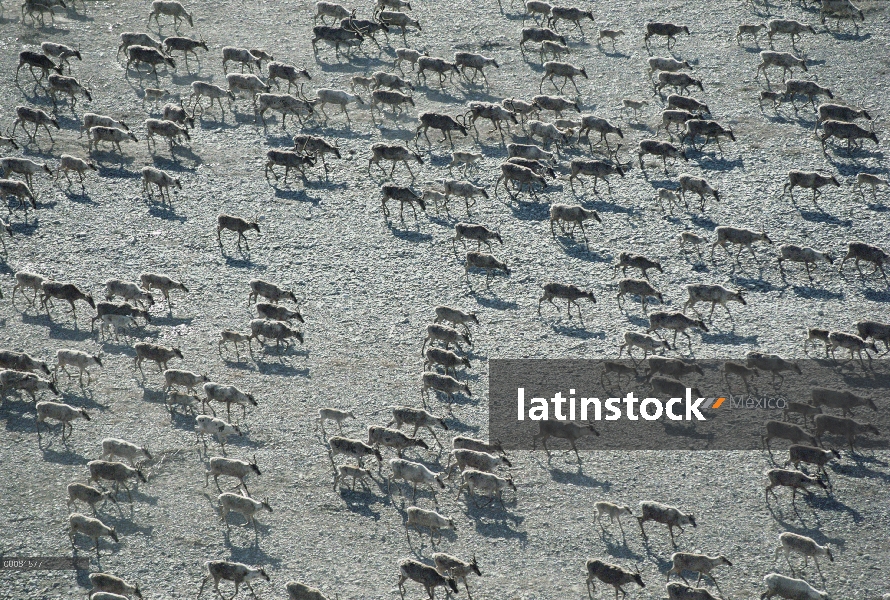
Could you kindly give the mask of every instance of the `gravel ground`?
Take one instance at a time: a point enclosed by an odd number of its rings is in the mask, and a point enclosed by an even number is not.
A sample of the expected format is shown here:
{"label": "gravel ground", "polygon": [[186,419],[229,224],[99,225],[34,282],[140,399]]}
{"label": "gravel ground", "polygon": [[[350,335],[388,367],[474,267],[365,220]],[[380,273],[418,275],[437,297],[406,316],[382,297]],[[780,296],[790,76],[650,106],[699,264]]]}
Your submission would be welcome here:
{"label": "gravel ground", "polygon": [[[810,64],[809,76],[830,87],[838,100],[868,107],[881,143],[849,155],[839,146],[822,155],[809,106],[759,110],[756,46],[735,44],[736,25],[768,18],[741,2],[616,5],[588,3],[600,26],[624,29],[616,50],[597,48],[594,23],[585,24],[586,40],[568,26],[572,62],[586,67],[590,79],[579,80],[581,109],[620,122],[625,134],[619,160],[632,164],[625,178],[612,178],[612,193],[573,192],[561,178],[540,201],[479,200],[471,219],[499,228],[505,243],[494,252],[511,267],[510,277],[471,275],[469,285],[448,238],[464,209],[452,203],[452,215],[385,220],[379,205],[380,172],[367,176],[367,147],[377,141],[410,138],[419,113],[433,108],[458,115],[466,101],[534,96],[542,69],[533,51],[526,62],[518,51],[521,11],[489,0],[482,3],[414,3],[423,31],[408,33],[408,44],[447,58],[460,49],[496,57],[501,68],[488,70],[489,85],[418,86],[410,117],[372,122],[368,110],[352,106],[350,126],[334,107],[327,122],[312,121],[307,130],[337,141],[344,159],[333,161],[329,182],[316,169],[308,185],[269,186],[262,174],[266,151],[292,142],[273,117],[267,133],[254,125],[248,100],[238,100],[235,114],[206,113],[187,147],[148,153],[144,140],[141,95],[154,78],[125,70],[114,54],[121,31],[144,31],[148,3],[91,2],[41,30],[22,25],[9,1],[0,28],[0,104],[5,128],[22,102],[53,108],[25,73],[14,83],[17,52],[50,39],[80,48],[84,62],[73,62],[74,75],[91,83],[93,102],[58,108],[61,131],[27,145],[23,154],[54,165],[62,153],[87,155],[76,128],[85,110],[124,118],[141,140],[124,144],[124,154],[99,151],[85,189],[55,187],[47,176],[36,176],[39,210],[12,214],[14,237],[3,265],[5,302],[0,305],[3,345],[49,359],[59,347],[104,352],[100,379],[83,388],[62,377],[63,401],[90,409],[93,419],[75,422],[72,441],[63,444],[57,429],[36,440],[33,407],[13,394],[3,406],[1,509],[6,518],[5,556],[69,554],[65,484],[86,479],[86,463],[100,455],[99,440],[109,435],[147,444],[154,454],[132,504],[107,505],[100,516],[118,529],[120,544],[103,543],[100,566],[87,540],[77,539],[77,554],[91,556],[92,565],[140,583],[146,598],[187,598],[197,593],[203,560],[226,558],[265,566],[273,581],[254,586],[262,598],[284,598],[284,583],[295,578],[339,597],[394,598],[400,559],[440,551],[478,559],[484,577],[471,580],[474,597],[531,598],[584,597],[587,558],[600,558],[640,569],[647,587],[628,591],[635,598],[660,597],[672,547],[664,529],[649,523],[649,542],[644,542],[632,521],[603,532],[592,520],[592,503],[603,498],[632,506],[651,498],[692,511],[700,525],[679,537],[679,550],[726,554],[735,565],[716,571],[726,598],[761,594],[763,574],[789,567],[771,559],[779,532],[794,530],[836,547],[835,562],[805,569],[805,577],[837,598],[876,598],[887,591],[889,453],[873,451],[845,457],[830,468],[835,493],[791,502],[786,493],[764,504],[762,473],[774,463],[761,452],[584,452],[580,468],[570,452],[517,452],[512,458],[518,500],[483,508],[458,500],[453,480],[438,497],[438,509],[458,523],[433,549],[427,536],[403,533],[407,499],[374,482],[369,489],[332,491],[331,463],[312,420],[321,405],[355,410],[344,431],[359,438],[368,424],[385,424],[390,404],[419,404],[420,343],[435,304],[450,304],[479,313],[467,380],[474,398],[459,402],[447,424],[457,433],[486,437],[487,358],[598,358],[615,356],[623,331],[646,329],[635,306],[619,311],[610,267],[621,250],[639,250],[665,265],[653,278],[671,309],[682,307],[688,282],[722,283],[747,290],[748,306],[733,305],[733,319],[716,312],[710,333],[692,335],[697,358],[740,358],[751,348],[801,359],[806,326],[850,330],[859,318],[887,319],[887,280],[818,267],[812,284],[796,265],[779,274],[775,247],[756,245],[759,263],[744,255],[738,267],[719,252],[714,263],[678,251],[677,235],[687,229],[712,237],[714,227],[729,224],[766,230],[773,242],[809,245],[842,257],[850,239],[888,246],[887,190],[865,203],[850,184],[860,170],[886,175],[884,117],[890,107],[880,82],[888,72],[888,3],[862,0],[865,18],[858,35],[823,31],[813,6],[773,5],[772,13],[817,25],[798,45]],[[193,417],[166,413],[160,374],[148,365],[144,379],[131,365],[138,339],[178,346],[186,358],[170,363],[252,391],[260,404],[239,421],[246,435],[230,444],[230,456],[255,457],[263,474],[248,481],[254,497],[268,497],[274,512],[262,514],[256,535],[234,515],[226,528],[214,513],[216,489],[203,487],[204,463],[217,449],[194,444]],[[225,84],[220,58],[222,45],[261,47],[312,72],[311,88],[347,88],[352,75],[390,68],[400,36],[341,61],[323,44],[312,58],[310,3],[189,2],[196,24],[179,31],[209,41],[199,66],[161,74],[161,86],[186,100],[193,79]],[[688,24],[693,35],[678,38],[674,54],[692,63],[706,90],[696,94],[738,138],[669,166],[667,176],[652,159],[641,172],[633,149],[641,138],[654,136],[661,104],[648,84],[641,25],[652,19]],[[161,271],[185,281],[191,292],[152,309],[152,323],[117,343],[89,332],[88,307],[79,303],[77,322],[57,303],[49,314],[8,300],[13,273],[22,269],[77,283],[100,299],[106,278],[138,279],[140,272]],[[259,348],[250,359],[216,354],[220,329],[248,330],[247,281],[257,276],[293,288],[303,302],[305,345],[283,352]],[[86,572],[0,572],[0,598],[69,598],[88,587]],[[663,214],[654,203],[655,187],[675,186],[678,170],[704,175],[722,194],[704,213]],[[584,325],[536,306],[542,282],[553,279],[595,290],[599,303],[583,305]],[[600,212],[605,224],[589,226],[590,246],[549,233],[547,202],[581,203]],[[842,187],[826,189],[816,208],[801,191],[796,206],[780,196],[788,169],[823,169],[839,175]],[[456,147],[485,153],[473,180],[491,192],[506,150],[481,122],[481,141],[458,136]],[[140,196],[139,170],[148,163],[176,173],[183,181],[170,209]],[[250,252],[238,252],[230,236],[218,247],[213,226],[220,211],[260,220],[261,236],[251,233]],[[416,176],[417,189],[448,175],[449,147],[435,140]],[[649,99],[639,120],[622,120],[621,99]],[[444,452],[418,455],[434,469],[445,464]],[[417,505],[434,506],[430,492],[420,491]],[[422,597],[422,587],[408,583],[409,597]],[[168,20],[162,19],[162,36],[174,34]],[[663,41],[653,40],[653,52],[665,55]],[[395,182],[412,183],[401,167]]]}

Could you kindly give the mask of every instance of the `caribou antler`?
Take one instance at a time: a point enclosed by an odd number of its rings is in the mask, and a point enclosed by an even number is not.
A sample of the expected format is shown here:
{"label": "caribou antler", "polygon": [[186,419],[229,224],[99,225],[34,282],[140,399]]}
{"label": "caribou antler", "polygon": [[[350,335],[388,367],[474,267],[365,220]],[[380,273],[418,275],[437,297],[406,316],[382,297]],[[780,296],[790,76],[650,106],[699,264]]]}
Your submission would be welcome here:
{"label": "caribou antler", "polygon": [[307,137],[304,142],[303,147],[301,150],[301,154],[306,155],[307,155],[306,150],[306,149],[308,145],[309,138]]}

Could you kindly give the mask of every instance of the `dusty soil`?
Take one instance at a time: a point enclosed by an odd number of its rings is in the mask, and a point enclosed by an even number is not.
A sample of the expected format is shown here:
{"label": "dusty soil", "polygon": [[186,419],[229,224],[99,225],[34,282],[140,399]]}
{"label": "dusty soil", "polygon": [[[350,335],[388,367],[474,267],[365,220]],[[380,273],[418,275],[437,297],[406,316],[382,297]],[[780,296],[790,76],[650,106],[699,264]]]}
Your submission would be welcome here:
{"label": "dusty soil", "polygon": [[[807,326],[851,331],[860,318],[887,320],[888,281],[819,265],[811,283],[797,264],[780,273],[775,258],[780,243],[809,245],[843,258],[849,239],[888,246],[888,191],[865,201],[851,184],[861,170],[886,176],[888,3],[864,0],[859,34],[826,32],[813,6],[771,6],[771,16],[795,18],[817,27],[796,44],[811,66],[807,75],[832,89],[837,100],[863,106],[876,118],[879,143],[850,154],[835,144],[823,155],[808,104],[759,109],[758,46],[735,43],[736,25],[768,20],[765,9],[740,2],[636,4],[587,3],[598,22],[584,24],[585,37],[564,22],[574,63],[585,67],[590,79],[578,79],[581,109],[620,123],[625,135],[618,159],[630,167],[625,178],[613,177],[611,194],[567,185],[568,159],[590,154],[586,147],[564,151],[560,178],[536,201],[495,199],[493,189],[506,148],[480,121],[481,140],[456,136],[456,148],[483,151],[484,159],[469,176],[493,196],[473,206],[472,220],[498,228],[505,242],[493,251],[512,271],[492,278],[490,289],[479,272],[464,281],[463,258],[451,245],[453,223],[467,216],[457,201],[444,213],[385,220],[378,201],[383,172],[367,173],[368,146],[379,140],[411,139],[419,113],[432,109],[460,115],[466,101],[535,96],[543,69],[534,51],[520,55],[521,7],[483,3],[412,3],[423,30],[408,32],[406,44],[445,58],[462,49],[496,57],[501,68],[488,70],[489,86],[459,83],[419,85],[410,115],[396,120],[350,105],[351,124],[332,107],[305,130],[336,141],[344,159],[332,160],[329,180],[316,167],[308,184],[272,185],[263,178],[266,149],[290,147],[295,125],[255,127],[249,101],[240,98],[221,120],[218,109],[201,116],[186,148],[147,150],[142,122],[152,112],[140,104],[144,87],[157,87],[152,76],[126,70],[115,55],[121,31],[145,31],[148,3],[95,2],[56,14],[55,26],[21,25],[19,7],[8,1],[0,28],[0,103],[4,130],[20,104],[54,108],[25,70],[14,83],[18,51],[52,39],[81,49],[83,62],[72,61],[73,74],[90,85],[94,101],[59,105],[53,144],[43,131],[19,153],[55,167],[61,153],[88,155],[77,128],[85,110],[125,119],[140,140],[117,152],[93,152],[99,171],[88,175],[84,190],[37,175],[38,210],[11,214],[13,237],[3,264],[2,345],[50,360],[59,347],[103,352],[103,370],[84,388],[61,375],[63,401],[89,409],[93,420],[75,422],[71,442],[63,443],[58,428],[35,435],[33,403],[10,393],[2,408],[0,509],[6,517],[3,556],[69,554],[65,485],[88,478],[86,463],[100,456],[100,440],[111,435],[148,445],[155,458],[145,466],[150,480],[99,513],[120,535],[120,544],[103,540],[100,566],[87,539],[78,537],[76,551],[98,567],[139,583],[146,598],[188,598],[197,594],[204,560],[225,558],[264,566],[272,579],[253,586],[261,598],[283,598],[285,581],[300,580],[342,598],[394,598],[401,558],[429,559],[434,550],[477,559],[484,577],[470,581],[475,598],[548,598],[585,596],[585,560],[596,557],[640,569],[646,588],[628,590],[632,598],[661,598],[672,547],[663,527],[649,524],[647,543],[632,520],[603,532],[593,521],[593,502],[606,499],[635,507],[640,500],[658,500],[692,511],[699,525],[679,537],[679,550],[726,554],[735,565],[715,572],[728,599],[760,595],[763,576],[774,570],[790,575],[789,565],[772,559],[779,532],[791,530],[833,545],[836,560],[806,569],[803,576],[835,598],[875,598],[888,591],[888,452],[847,453],[829,468],[835,491],[791,502],[787,492],[764,503],[764,471],[775,463],[763,452],[584,452],[579,467],[572,452],[512,454],[517,493],[500,505],[478,508],[457,495],[454,479],[437,496],[439,511],[456,519],[457,530],[432,547],[427,536],[404,532],[406,499],[377,481],[365,490],[332,490],[331,462],[313,419],[322,405],[354,410],[344,432],[360,439],[369,424],[386,424],[390,404],[419,405],[420,345],[436,304],[450,304],[479,314],[467,380],[474,396],[457,402],[449,431],[486,438],[487,358],[598,358],[615,356],[624,330],[644,331],[646,323],[633,303],[617,308],[612,266],[621,250],[636,250],[663,262],[665,272],[651,276],[670,309],[682,308],[687,283],[716,282],[746,290],[747,306],[731,305],[732,317],[716,312],[709,334],[693,333],[695,358],[739,358],[752,349],[801,359]],[[312,73],[306,93],[323,86],[347,90],[351,76],[391,68],[398,32],[341,60],[324,44],[315,58],[311,46],[310,2],[188,2],[196,26],[181,25],[181,34],[205,38],[211,51],[160,75],[160,86],[186,101],[194,79],[224,84],[221,46],[259,47]],[[262,514],[256,535],[237,515],[220,524],[214,487],[204,488],[204,464],[219,448],[195,443],[192,415],[169,415],[163,404],[163,377],[149,364],[143,377],[133,369],[133,344],[141,339],[181,347],[186,360],[170,362],[253,392],[260,406],[232,414],[245,433],[228,447],[230,457],[255,457],[263,475],[247,480],[254,497],[267,497],[275,512]],[[638,140],[656,135],[662,100],[652,95],[641,34],[649,19],[689,24],[673,49],[705,83],[695,94],[738,139],[689,153],[689,163],[669,163],[667,175],[651,156],[641,171],[634,150]],[[105,280],[159,270],[186,282],[190,294],[173,293],[174,307],[154,306],[151,324],[118,341],[90,333],[87,305],[79,303],[76,322],[59,302],[47,313],[9,299],[13,273],[22,269],[74,282],[101,300]],[[216,342],[224,327],[246,332],[255,312],[247,306],[248,281],[257,276],[293,288],[303,300],[305,345],[283,352],[255,347],[253,357],[218,356]],[[711,238],[719,224],[764,229],[774,242],[734,265],[719,249],[713,262],[679,250],[676,236],[688,229]],[[87,572],[4,572],[0,598],[71,598],[88,588]],[[722,194],[705,212],[662,213],[654,199],[657,187],[674,187],[682,171],[706,177]],[[605,224],[588,227],[590,244],[549,234],[548,203],[579,203],[599,211]],[[546,307],[536,315],[541,284],[552,279],[595,290],[597,305],[583,304],[584,324]],[[804,192],[780,198],[788,169],[821,169],[837,175],[842,187],[826,188],[816,208]],[[183,184],[168,208],[141,195],[140,168],[150,164],[177,174]],[[238,252],[230,235],[218,246],[213,226],[220,211],[260,220],[261,235],[250,233],[250,251]],[[449,147],[431,132],[432,148],[420,141],[425,165],[413,165],[418,190],[448,175]],[[615,50],[595,44],[598,27],[623,28]],[[649,99],[639,119],[621,113],[622,98]],[[440,469],[448,455],[435,451],[408,455]],[[435,506],[429,491],[419,491],[417,505]],[[175,34],[169,18],[161,18],[161,35]],[[364,19],[373,12],[370,2],[355,7]],[[408,583],[409,597],[423,597],[421,586]],[[653,53],[665,55],[664,41],[652,40]],[[412,183],[401,166],[395,182]],[[784,36],[775,49],[791,50]]]}

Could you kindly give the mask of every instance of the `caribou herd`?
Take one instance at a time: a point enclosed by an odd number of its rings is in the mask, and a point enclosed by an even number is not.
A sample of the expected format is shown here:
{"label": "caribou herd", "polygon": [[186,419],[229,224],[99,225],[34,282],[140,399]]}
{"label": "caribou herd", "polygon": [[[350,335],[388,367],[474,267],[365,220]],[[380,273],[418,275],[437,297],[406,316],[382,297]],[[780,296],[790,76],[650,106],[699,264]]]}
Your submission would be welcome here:
{"label": "caribou herd", "polygon": [[[273,488],[309,466],[294,455],[275,465],[261,439],[278,424],[289,379],[320,353],[346,358],[345,342],[321,323],[345,306],[261,274],[260,255],[269,250],[295,252],[284,203],[322,194],[311,210],[333,240],[343,235],[340,210],[376,212],[397,244],[427,244],[437,264],[424,284],[434,287],[444,273],[459,294],[431,305],[410,356],[416,394],[391,397],[373,412],[357,396],[335,397],[286,417],[311,423],[316,432],[293,441],[330,461],[333,493],[353,510],[331,509],[324,518],[330,527],[356,527],[377,510],[402,519],[404,556],[391,556],[391,579],[399,593],[456,594],[499,596],[521,592],[485,584],[486,574],[515,578],[496,549],[456,544],[472,531],[503,531],[537,485],[535,468],[570,486],[592,469],[608,480],[610,462],[583,458],[576,441],[600,434],[599,426],[542,421],[536,436],[547,456],[505,452],[503,441],[479,439],[471,412],[486,390],[474,372],[490,357],[502,313],[523,313],[522,335],[530,324],[586,340],[594,311],[612,357],[604,372],[637,377],[644,364],[654,393],[680,393],[701,370],[688,359],[718,352],[737,335],[736,320],[758,330],[756,311],[782,311],[774,290],[833,299],[834,289],[886,303],[890,247],[881,214],[888,200],[880,109],[849,79],[830,77],[835,60],[850,66],[856,45],[886,34],[887,8],[844,0],[778,5],[753,0],[740,4],[730,30],[680,7],[648,7],[651,19],[615,25],[604,12],[538,0],[430,5],[423,0],[262,6],[289,28],[274,44],[258,30],[254,5],[236,6],[238,46],[212,14],[226,9],[164,0],[125,6],[127,32],[106,1],[27,0],[0,23],[4,36],[21,27],[3,87],[18,100],[0,110],[0,192],[10,216],[0,224],[11,311],[3,315],[12,339],[0,351],[0,419],[18,397],[34,424],[24,437],[69,448],[101,430],[123,427],[90,390],[125,368],[118,389],[158,390],[164,401],[148,405],[126,437],[94,437],[90,456],[63,464],[75,480],[64,490],[71,513],[65,526],[76,552],[86,536],[97,554],[88,575],[93,600],[164,596],[166,573],[121,568],[127,579],[104,570],[101,550],[122,557],[145,512],[120,512],[120,487],[131,503],[144,502],[169,469],[180,469],[218,493],[209,503],[181,496],[178,507],[227,531],[235,513],[260,541],[288,510]],[[577,567],[574,586],[643,596],[659,585],[629,547],[640,543],[663,569],[669,599],[726,598],[712,572],[718,569],[723,585],[789,599],[858,596],[859,578],[824,577],[817,559],[844,562],[868,548],[854,537],[836,549],[828,512],[811,527],[785,522],[776,547],[747,536],[744,549],[717,546],[710,488],[695,490],[701,505],[678,508],[670,484],[656,498],[604,484],[574,529],[593,527],[610,540],[604,549],[565,550]],[[807,402],[788,402],[782,420],[767,420],[761,440],[770,465],[754,484],[769,511],[788,487],[791,502],[841,490],[864,441],[887,435],[861,413],[890,410],[884,398],[816,386]],[[222,257],[227,276],[214,286],[198,266],[171,277],[159,256],[140,256],[145,270],[101,282],[89,263],[41,264],[28,254],[28,236],[44,232],[68,198],[78,201],[77,228],[88,227],[97,198],[112,198],[111,186],[128,185],[148,212],[165,219],[168,242]],[[243,551],[230,551],[188,557],[189,578],[223,598],[220,583],[252,591],[270,583],[293,600],[335,598],[345,583],[312,571],[291,580],[278,557]],[[890,320],[870,302],[852,319],[821,312],[797,324],[806,353],[824,343],[825,360],[867,376],[874,356],[890,351]],[[269,195],[247,214],[237,202],[195,224],[176,222],[208,180],[218,196],[231,192],[228,171],[253,175]],[[250,268],[242,327],[221,329],[203,354],[192,340],[211,328],[197,307],[208,297],[229,308],[245,301],[221,295]],[[820,224],[819,235],[761,226],[735,168],[775,189],[757,202]],[[797,363],[760,347],[743,362],[724,361],[723,378],[801,377]],[[766,135],[817,148],[777,178],[752,153]],[[164,407],[186,453],[159,450],[150,430],[165,426]],[[475,12],[508,41],[475,40],[462,21]],[[375,312],[417,303],[415,289],[403,289],[382,299]],[[51,328],[56,363],[44,361],[35,331],[42,322]],[[556,449],[574,451],[579,474],[549,469]],[[785,556],[785,562],[754,578],[749,555]],[[114,32],[116,48],[78,30],[87,20]],[[227,162],[220,171],[196,168],[222,143]],[[92,252],[119,252],[94,240],[106,231],[66,236],[86,240]],[[642,222],[673,233],[656,242],[635,232]],[[529,584],[545,597],[565,595],[549,578]],[[562,275],[591,270],[606,261],[614,279]],[[787,461],[773,462],[772,441],[791,442]],[[421,268],[390,254],[385,259],[393,273]],[[869,238],[847,233],[855,222],[878,222]],[[166,553],[167,540],[147,528],[154,551]],[[85,303],[92,310],[89,333],[77,327]],[[269,385],[253,385],[243,370],[261,371]],[[48,509],[63,491],[33,500]],[[635,538],[621,524],[634,517],[640,530]],[[325,532],[320,556],[339,543]],[[58,239],[53,250],[65,256],[70,242]],[[361,587],[364,574],[356,569],[349,588]],[[536,249],[556,246],[558,261]],[[530,280],[537,294],[517,296]],[[829,37],[836,52],[817,52]],[[372,344],[356,334],[348,346]],[[431,19],[442,8],[451,23]],[[798,574],[790,554],[804,557]]]}

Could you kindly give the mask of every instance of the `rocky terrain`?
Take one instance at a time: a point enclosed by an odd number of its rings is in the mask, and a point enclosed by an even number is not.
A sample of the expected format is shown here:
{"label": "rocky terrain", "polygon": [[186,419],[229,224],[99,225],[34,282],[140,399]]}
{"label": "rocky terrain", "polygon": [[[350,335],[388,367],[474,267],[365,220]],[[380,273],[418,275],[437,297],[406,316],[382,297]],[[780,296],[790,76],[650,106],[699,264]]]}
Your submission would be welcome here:
{"label": "rocky terrain", "polygon": [[[100,439],[114,436],[148,446],[154,458],[143,466],[149,480],[98,513],[119,534],[119,544],[102,539],[99,562],[88,539],[78,535],[75,552],[99,568],[139,583],[146,600],[196,596],[205,560],[226,559],[264,566],[272,581],[253,585],[260,598],[285,598],[284,582],[298,580],[343,598],[397,598],[398,561],[409,556],[428,562],[435,550],[478,561],[483,577],[469,580],[474,599],[584,597],[587,559],[598,558],[640,570],[646,588],[626,587],[630,598],[662,598],[672,547],[664,526],[648,523],[646,542],[633,518],[601,531],[592,506],[599,499],[630,505],[654,499],[694,513],[698,525],[679,536],[677,550],[726,555],[734,564],[714,571],[726,599],[760,595],[767,572],[793,573],[773,552],[783,531],[798,532],[832,546],[836,560],[794,571],[834,598],[877,598],[887,592],[890,452],[865,448],[829,465],[832,494],[764,499],[765,470],[784,464],[786,450],[709,452],[583,451],[580,462],[558,441],[553,455],[528,451],[510,453],[517,492],[485,508],[457,495],[456,477],[437,496],[419,489],[416,504],[454,518],[458,528],[432,546],[428,535],[404,531],[410,486],[390,496],[381,476],[367,488],[334,489],[331,462],[315,419],[323,405],[355,411],[343,433],[365,439],[367,425],[386,425],[392,405],[420,406],[421,345],[436,304],[477,312],[469,369],[459,370],[473,397],[458,397],[443,444],[455,433],[487,438],[487,360],[491,358],[615,358],[625,330],[644,332],[648,324],[633,299],[619,309],[612,269],[620,251],[632,250],[661,261],[664,272],[649,274],[669,310],[681,310],[689,283],[717,283],[746,292],[747,306],[731,304],[732,318],[718,307],[708,329],[670,356],[741,360],[750,349],[803,359],[808,326],[853,332],[859,319],[888,320],[889,283],[866,264],[861,278],[851,263],[836,272],[851,239],[890,248],[887,188],[861,196],[852,183],[860,171],[885,176],[889,9],[884,1],[861,0],[865,22],[825,30],[816,3],[585,3],[597,22],[583,21],[584,34],[562,22],[572,52],[566,60],[585,67],[589,79],[577,78],[580,110],[617,122],[624,132],[618,157],[627,174],[593,188],[568,185],[569,160],[593,155],[585,143],[561,150],[559,176],[534,202],[526,191],[513,201],[493,191],[507,150],[485,120],[467,137],[455,134],[455,149],[484,153],[468,178],[487,189],[491,199],[478,198],[469,220],[462,202],[451,201],[450,212],[383,216],[379,191],[385,173],[366,167],[371,143],[413,139],[419,113],[430,110],[463,115],[466,103],[537,96],[543,70],[535,48],[519,53],[520,30],[533,24],[518,2],[411,3],[422,30],[366,42],[347,59],[323,44],[312,54],[313,2],[187,2],[195,27],[180,24],[179,34],[205,39],[210,50],[155,77],[126,68],[115,52],[123,31],[145,31],[150,3],[90,2],[57,9],[53,25],[22,24],[18,6],[7,0],[0,25],[0,129],[12,128],[17,104],[53,109],[52,102],[24,68],[14,81],[19,52],[49,40],[79,48],[83,61],[71,60],[72,73],[90,88],[93,100],[57,106],[58,130],[30,141],[17,129],[21,151],[1,151],[56,166],[62,153],[87,158],[87,141],[77,130],[86,110],[124,119],[140,141],[90,154],[99,171],[88,173],[84,186],[35,175],[38,210],[11,209],[7,252],[0,263],[0,345],[53,362],[60,347],[102,353],[103,367],[89,386],[58,376],[63,401],[90,411],[91,421],[75,421],[70,441],[62,442],[59,426],[36,436],[34,402],[11,391],[0,409],[0,507],[7,527],[0,555],[70,555],[65,485],[89,478],[86,463],[101,455]],[[160,111],[142,102],[145,87],[162,87],[187,104],[192,80],[225,85],[220,49],[227,45],[262,49],[311,73],[305,94],[324,87],[348,90],[352,76],[392,69],[396,48],[405,45],[447,58],[461,50],[494,56],[501,68],[486,70],[489,85],[448,80],[440,89],[433,74],[413,92],[416,105],[399,119],[350,104],[348,121],[333,107],[306,122],[305,131],[336,142],[343,158],[307,171],[310,181],[268,182],[262,173],[269,148],[290,148],[297,123],[257,125],[248,99],[198,115],[189,143],[170,152],[162,140],[149,152],[142,122]],[[205,462],[219,453],[216,441],[195,442],[193,416],[166,411],[162,375],[148,362],[143,375],[132,366],[138,340],[177,346],[185,357],[169,363],[252,392],[259,406],[231,413],[245,434],[228,445],[229,456],[255,459],[263,474],[247,478],[253,497],[268,499],[274,513],[261,512],[256,533],[237,514],[219,522],[215,486],[204,487]],[[802,75],[832,89],[836,100],[867,108],[880,141],[848,154],[843,143],[828,142],[826,155],[813,133],[815,113],[802,97],[775,110],[757,100],[766,83],[754,75],[767,39],[735,41],[736,27],[778,17],[793,18],[815,26],[792,49],[786,35],[774,39],[775,50],[799,52],[810,68]],[[658,137],[663,98],[652,95],[643,40],[645,22],[655,20],[689,25],[673,47],[673,56],[690,62],[705,91],[693,93],[737,139],[688,151],[689,161],[638,161],[635,148],[643,138]],[[90,308],[78,302],[76,321],[58,300],[47,313],[11,292],[14,272],[25,270],[77,284],[101,301],[105,281],[157,270],[185,282],[189,290],[151,308],[151,323],[115,340],[90,331]],[[254,343],[252,356],[216,348],[221,329],[249,332],[248,280],[260,277],[296,291],[304,318],[305,343],[282,352]],[[72,598],[89,589],[86,571],[1,571],[0,598]],[[462,247],[452,248],[453,224],[462,219],[496,227],[505,242],[492,251],[509,266],[510,275],[464,274]],[[718,247],[714,260],[678,246],[678,234],[688,230],[712,239],[721,224],[766,231],[773,245],[759,243],[736,264]],[[394,183],[428,189],[449,175],[450,147],[431,131],[432,146],[419,140],[424,165],[397,166]],[[676,189],[681,171],[706,178],[721,194],[706,210],[661,211],[655,198],[658,188]],[[552,279],[595,291],[597,304],[582,303],[583,324],[546,305],[537,313],[542,284]],[[587,224],[588,240],[551,234],[547,205],[560,202],[596,209],[604,222]],[[778,270],[777,247],[787,242],[829,251],[836,263],[817,265],[811,282],[800,264]],[[167,206],[142,194],[140,170],[148,164],[166,170],[182,180]],[[782,196],[790,169],[820,170],[838,177],[814,205],[806,189]],[[238,251],[231,233],[216,243],[216,218],[222,211],[258,221],[261,233],[248,232],[250,251]],[[423,432],[433,450],[405,455],[441,471],[448,456]],[[621,107],[625,97],[649,101],[637,118]],[[596,44],[600,28],[623,29],[615,44]],[[170,18],[160,17],[160,37],[176,34]],[[668,56],[663,39],[651,39],[652,55]],[[407,582],[408,598],[426,597],[421,585]],[[359,18],[372,18],[369,1],[355,7]],[[511,124],[513,141],[529,143],[521,128]],[[781,74],[770,68],[771,89],[781,89]],[[890,410],[886,393],[875,396],[880,411]],[[433,400],[430,410],[443,415],[446,403]],[[611,597],[611,587],[597,586],[597,598]]]}

